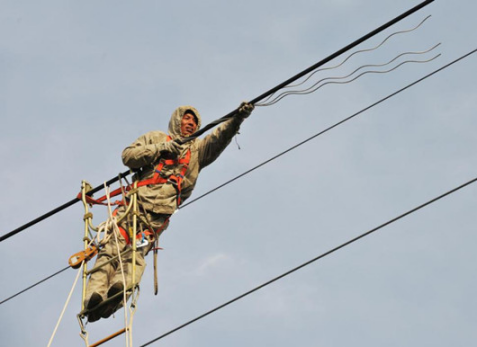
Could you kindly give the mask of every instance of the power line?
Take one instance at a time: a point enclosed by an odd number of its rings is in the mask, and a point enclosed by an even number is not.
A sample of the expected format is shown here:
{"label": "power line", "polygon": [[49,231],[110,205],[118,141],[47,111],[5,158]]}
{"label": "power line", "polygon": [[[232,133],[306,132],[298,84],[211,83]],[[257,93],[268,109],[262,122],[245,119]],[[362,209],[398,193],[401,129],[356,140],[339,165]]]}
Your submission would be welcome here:
{"label": "power line", "polygon": [[[0,237],[0,242],[1,242],[13,236],[38,223],[43,220],[44,220],[69,207],[73,205],[79,201],[82,201],[77,197],[46,213],[27,223]],[[111,179],[104,184],[96,187],[92,190],[87,193],[88,196],[90,196],[104,188],[104,185],[109,186],[117,181],[121,178],[123,178],[130,174],[130,169],[118,175],[118,177]]]}
{"label": "power line", "polygon": [[477,52],[477,49],[476,49],[460,57],[436,70],[430,73],[410,84],[398,90],[361,110],[346,118],[323,130],[316,134],[293,146],[258,165],[220,185],[213,189],[194,199],[180,207],[181,209],[197,201],[227,185],[244,176],[267,164],[289,152],[299,147],[321,135],[350,120],[376,106],[408,89],[432,76],[449,67],[473,54]]}
{"label": "power line", "polygon": [[[181,209],[195,202],[233,182],[263,166],[274,160],[295,149],[317,137],[348,121],[366,111],[400,93],[419,83],[441,71],[477,52],[477,49],[474,50],[447,64],[425,76],[389,95],[350,116],[340,121],[320,132],[297,144],[271,158],[228,181],[211,190],[183,205]],[[50,278],[66,269],[63,269],[55,274],[20,292],[0,302],[0,306],[3,303]]]}
{"label": "power line", "polygon": [[441,195],[426,202],[392,219],[358,236],[324,253],[280,275],[264,283],[241,295],[209,311],[154,339],[140,346],[140,347],[144,347],[149,345],[203,318],[247,296],[299,270],[304,267],[341,249],[385,227],[435,202],[469,185],[477,181],[477,177]]}
{"label": "power line", "polygon": [[[310,67],[285,81],[259,96],[250,101],[253,104],[271,95],[282,88],[302,77],[360,44],[388,28],[414,13],[425,7],[435,0],[426,0],[367,34],[334,53]],[[76,198],[66,203],[20,227],[4,235],[0,236],[0,242],[1,242],[13,236],[35,224],[47,218],[80,201],[80,199]],[[224,116],[210,123],[198,131],[194,134],[181,142],[188,142],[200,136],[217,125],[231,118],[237,114],[238,108]],[[129,175],[132,172],[129,170],[122,173],[117,177],[113,178],[106,182],[108,186],[116,182],[122,177]],[[91,195],[103,189],[104,184],[96,187],[87,194]]]}
{"label": "power line", "polygon": [[[250,101],[250,103],[255,104],[271,95],[290,84],[327,63],[360,44],[397,23],[405,18],[425,7],[435,0],[426,0],[386,23],[365,35],[334,53],[299,73]],[[200,130],[187,140],[191,140],[202,134],[206,131],[232,117],[237,113],[238,109],[237,109],[212,123]]]}
{"label": "power line", "polygon": [[8,301],[34,287],[52,278],[70,268],[70,266],[68,266],[47,277],[34,284],[15,294],[0,302],[0,305]]}

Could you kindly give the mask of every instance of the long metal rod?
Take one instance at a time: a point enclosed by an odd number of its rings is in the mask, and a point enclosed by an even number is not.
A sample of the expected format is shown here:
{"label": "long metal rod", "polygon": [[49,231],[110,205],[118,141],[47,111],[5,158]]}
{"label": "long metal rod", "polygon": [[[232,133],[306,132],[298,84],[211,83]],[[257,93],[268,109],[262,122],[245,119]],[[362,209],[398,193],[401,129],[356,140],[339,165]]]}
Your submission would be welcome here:
{"label": "long metal rod", "polygon": [[[362,37],[324,59],[306,69],[273,88],[250,101],[250,103],[254,104],[263,99],[269,96],[285,86],[293,82],[319,67],[323,65],[367,40],[421,9],[435,1],[433,0],[426,0],[418,5]],[[37,218],[26,224],[0,237],[0,242],[1,242],[39,222],[54,215],[55,214],[80,201],[80,199],[76,198]],[[238,112],[238,108],[219,119],[210,123],[195,133],[194,136],[188,137],[187,142],[200,136],[217,125],[232,117]],[[113,178],[106,182],[108,186],[129,175],[131,170],[129,170],[122,173],[117,177]],[[89,192],[88,195],[91,195],[103,189],[104,185],[100,185]]]}

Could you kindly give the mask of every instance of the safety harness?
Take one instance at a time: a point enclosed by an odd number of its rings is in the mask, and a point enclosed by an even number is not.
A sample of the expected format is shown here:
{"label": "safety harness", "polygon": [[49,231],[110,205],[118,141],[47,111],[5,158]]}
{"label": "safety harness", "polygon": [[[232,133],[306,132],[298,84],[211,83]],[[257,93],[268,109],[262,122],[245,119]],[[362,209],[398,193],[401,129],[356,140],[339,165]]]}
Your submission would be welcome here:
{"label": "safety harness", "polygon": [[[138,182],[137,187],[148,185],[154,185],[158,184],[171,183],[175,188],[177,192],[177,205],[179,206],[181,202],[181,186],[190,162],[191,152],[189,148],[184,158],[170,159],[161,159],[161,160],[155,170],[153,177],[142,181]],[[182,165],[181,172],[177,175],[171,175],[168,177],[162,177],[162,170],[166,164],[167,166],[178,165]],[[171,139],[168,135],[167,141],[171,141]]]}
{"label": "safety harness", "polygon": [[[137,233],[136,236],[136,247],[139,248],[143,247],[148,245],[149,243],[146,238],[146,236],[158,235],[168,226],[170,217],[169,217],[165,219],[166,220],[162,223],[161,227],[156,230],[152,230],[152,229],[142,231]],[[131,243],[129,235],[127,231],[122,227],[118,225],[118,227],[120,234],[121,234],[128,245]],[[114,212],[113,210],[113,216],[117,216],[117,208]],[[162,248],[157,248],[157,249],[161,249]]]}
{"label": "safety harness", "polygon": [[[172,184],[175,188],[177,192],[177,205],[180,206],[181,200],[182,182],[188,169],[190,161],[191,153],[189,148],[184,158],[168,159],[161,159],[154,171],[153,177],[137,182],[137,188],[147,185],[154,185],[168,183]],[[168,177],[163,177],[162,171],[165,165],[169,166],[176,165],[182,165],[181,172],[177,175],[171,175]],[[96,199],[86,195],[86,201],[91,204],[97,204],[106,205],[107,194],[101,197]],[[109,193],[109,197],[114,197],[122,193],[123,191],[128,192],[133,189],[133,185],[127,185],[129,186],[121,187]],[[122,200],[121,200],[110,203],[113,205],[123,205],[127,204]],[[167,137],[167,142],[172,140],[170,136]],[[81,199],[81,194],[80,192],[76,198]]]}
{"label": "safety harness", "polygon": [[[189,148],[184,158],[166,159],[162,158],[155,169],[153,177],[137,182],[137,188],[148,185],[168,184],[172,184],[176,190],[177,194],[176,202],[178,207],[181,202],[182,183],[189,166],[191,155],[190,149]],[[162,172],[165,166],[174,166],[177,165],[182,165],[179,175],[172,174],[167,177],[164,177]],[[106,201],[108,196],[106,195],[96,199],[86,195],[86,201],[91,204],[96,204],[107,205]],[[131,192],[133,185],[127,185],[129,186],[121,187],[111,192],[110,191],[109,197],[114,197],[121,194],[123,192]],[[142,239],[142,244],[146,235],[152,235],[152,232],[145,231],[136,235],[137,239]],[[128,244],[130,243],[128,233],[123,228],[119,227],[120,232]],[[119,201],[112,202],[111,205],[126,205],[125,200],[117,200]],[[162,227],[154,232],[157,234],[160,233],[168,223],[167,219]],[[167,142],[173,140],[169,135],[167,138]],[[117,215],[117,210],[113,211],[113,215]],[[81,193],[78,194],[78,199],[81,199]]]}

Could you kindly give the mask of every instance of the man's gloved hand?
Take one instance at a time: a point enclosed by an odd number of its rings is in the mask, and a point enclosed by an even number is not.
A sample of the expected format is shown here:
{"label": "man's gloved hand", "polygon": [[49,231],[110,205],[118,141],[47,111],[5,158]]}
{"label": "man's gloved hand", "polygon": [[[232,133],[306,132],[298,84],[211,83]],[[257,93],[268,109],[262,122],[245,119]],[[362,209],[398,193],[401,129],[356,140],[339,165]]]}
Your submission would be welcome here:
{"label": "man's gloved hand", "polygon": [[254,105],[246,101],[244,101],[240,104],[237,116],[243,119],[248,118],[254,109]]}
{"label": "man's gloved hand", "polygon": [[161,153],[162,154],[166,154],[166,153],[175,157],[179,156],[181,153],[183,148],[180,144],[175,141],[170,141],[161,143],[157,144],[158,148],[158,149]]}

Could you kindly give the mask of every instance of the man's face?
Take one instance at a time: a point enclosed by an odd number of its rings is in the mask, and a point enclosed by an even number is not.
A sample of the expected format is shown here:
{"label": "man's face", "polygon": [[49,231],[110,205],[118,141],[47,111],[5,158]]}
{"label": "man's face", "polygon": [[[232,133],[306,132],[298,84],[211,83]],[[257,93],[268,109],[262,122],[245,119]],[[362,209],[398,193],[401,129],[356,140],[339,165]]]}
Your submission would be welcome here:
{"label": "man's face", "polygon": [[195,116],[189,113],[187,113],[182,117],[181,124],[181,132],[182,136],[189,136],[193,134],[197,129],[197,124]]}

